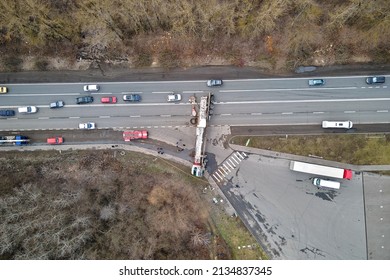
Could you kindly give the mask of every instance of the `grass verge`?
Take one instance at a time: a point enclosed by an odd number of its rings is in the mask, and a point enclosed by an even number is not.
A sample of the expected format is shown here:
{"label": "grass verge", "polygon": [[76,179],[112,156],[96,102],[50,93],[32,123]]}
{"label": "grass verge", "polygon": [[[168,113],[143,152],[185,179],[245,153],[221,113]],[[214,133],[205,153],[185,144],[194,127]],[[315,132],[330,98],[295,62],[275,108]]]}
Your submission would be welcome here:
{"label": "grass verge", "polygon": [[[284,137],[276,136],[236,136],[231,139],[229,143],[261,149],[266,149],[279,152],[287,153],[304,156],[317,156],[329,160],[358,165],[385,165],[390,164],[390,134],[356,134],[354,135],[325,135],[293,136]],[[247,146],[248,139],[249,142]]]}
{"label": "grass verge", "polygon": [[268,257],[254,238],[249,232],[238,217],[231,217],[227,215],[221,211],[217,211],[212,214],[212,217],[219,233],[225,241],[230,249],[232,255],[232,259],[239,260],[249,260],[268,259]]}

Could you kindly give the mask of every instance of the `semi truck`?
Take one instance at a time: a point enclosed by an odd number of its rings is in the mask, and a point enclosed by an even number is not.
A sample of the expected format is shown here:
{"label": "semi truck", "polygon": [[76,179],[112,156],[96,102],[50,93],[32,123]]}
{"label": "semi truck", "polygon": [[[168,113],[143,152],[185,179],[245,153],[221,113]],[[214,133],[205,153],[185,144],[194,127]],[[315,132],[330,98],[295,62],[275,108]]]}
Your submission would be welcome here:
{"label": "semi truck", "polygon": [[323,176],[350,180],[352,177],[352,170],[332,167],[313,164],[295,161],[291,161],[290,164],[290,170]]}
{"label": "semi truck", "polygon": [[28,144],[29,141],[28,137],[20,135],[15,135],[13,136],[0,136],[0,145],[14,145],[19,146]]}

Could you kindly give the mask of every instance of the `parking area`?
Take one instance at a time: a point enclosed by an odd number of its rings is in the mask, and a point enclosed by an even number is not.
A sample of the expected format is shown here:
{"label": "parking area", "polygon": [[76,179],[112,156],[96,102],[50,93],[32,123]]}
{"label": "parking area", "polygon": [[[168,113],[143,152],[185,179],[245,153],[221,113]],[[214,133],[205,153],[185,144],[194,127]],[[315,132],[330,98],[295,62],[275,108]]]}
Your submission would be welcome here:
{"label": "parking area", "polygon": [[271,158],[253,154],[249,154],[247,159],[241,162],[238,168],[221,188],[247,226],[273,259],[367,259],[364,203],[362,174],[355,174],[351,181],[341,180],[341,188],[337,190],[321,190],[311,184],[311,179],[313,175],[291,171],[289,167],[289,160]]}
{"label": "parking area", "polygon": [[365,205],[367,229],[367,237],[368,259],[377,260],[389,260],[390,258],[390,202],[390,176],[384,176],[372,173],[364,173],[364,187]]}

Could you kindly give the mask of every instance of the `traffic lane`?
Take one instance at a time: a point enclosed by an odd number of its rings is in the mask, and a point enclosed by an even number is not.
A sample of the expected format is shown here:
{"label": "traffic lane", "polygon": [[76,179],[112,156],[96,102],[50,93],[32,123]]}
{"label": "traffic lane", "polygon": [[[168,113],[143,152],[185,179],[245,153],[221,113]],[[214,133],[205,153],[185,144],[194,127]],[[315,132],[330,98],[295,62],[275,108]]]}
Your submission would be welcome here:
{"label": "traffic lane", "polygon": [[167,96],[170,92],[148,92],[138,93],[141,97],[141,101],[134,103],[128,101],[124,101],[122,97],[126,94],[117,94],[110,92],[101,92],[99,93],[69,93],[47,94],[37,94],[33,93],[29,94],[12,94],[0,96],[1,100],[1,107],[8,106],[12,106],[14,107],[24,105],[35,105],[48,106],[52,102],[60,100],[64,101],[68,105],[76,104],[76,98],[84,96],[92,96],[94,99],[94,104],[98,104],[101,103],[101,98],[106,97],[117,97],[117,104],[136,104],[151,103],[180,104],[184,104],[189,102],[190,96],[196,96],[200,101],[200,97],[208,93],[192,93],[188,92],[184,93],[180,93],[182,97],[182,100],[178,102],[172,103],[167,103]]}
{"label": "traffic lane", "polygon": [[[251,136],[249,135],[258,136],[265,136],[282,135],[280,136],[291,135],[313,134],[334,133],[345,133],[347,130],[339,129],[322,129],[320,125],[308,125],[296,126],[289,125],[285,126],[231,126],[230,128],[232,137],[232,141],[234,141],[234,136],[244,135]],[[356,128],[356,132],[363,133],[369,132],[370,133],[382,133],[389,132],[389,128],[388,124],[358,124],[353,127]]]}
{"label": "traffic lane", "polygon": [[161,91],[166,92],[192,90],[199,90],[203,91],[208,89],[206,84],[206,80],[202,80],[198,81],[167,81],[133,82],[112,82],[80,83],[47,83],[41,84],[8,84],[9,94],[27,93],[31,94],[35,93],[50,94],[73,93],[85,93],[84,86],[91,84],[99,85],[100,89],[97,93],[104,93],[104,92],[117,94],[121,93],[138,92],[157,92]]}
{"label": "traffic lane", "polygon": [[372,114],[379,113],[387,113],[390,107],[390,98],[386,98],[382,99],[371,99],[357,100],[347,99],[335,100],[337,99],[329,100],[306,100],[294,101],[290,100],[282,101],[248,101],[250,102],[243,101],[239,102],[219,103],[219,102],[215,104],[213,110],[214,114],[259,114],[280,113],[284,114],[297,113],[312,113],[316,114],[335,113],[345,113],[349,114],[358,113],[371,112]]}
{"label": "traffic lane", "polygon": [[[154,81],[132,82],[101,82],[79,83],[46,83],[24,84],[8,84],[10,94],[11,93],[64,93],[70,92],[75,93],[84,93],[84,85],[94,84],[98,84],[100,88],[99,92],[125,93],[130,92],[181,91],[191,90],[196,91],[207,91],[212,88],[206,86],[206,80],[188,81]],[[309,88],[308,83],[309,78],[283,78],[261,79],[252,79],[224,80],[223,86],[216,88],[225,89],[274,89]],[[349,86],[365,86],[365,80],[366,76],[349,76],[345,77],[323,77],[326,83],[322,88],[338,86],[344,87]],[[223,77],[214,77],[209,79],[223,79]]]}
{"label": "traffic lane", "polygon": [[[175,115],[190,116],[191,112],[191,108],[188,104],[158,103],[154,104],[136,103],[110,104],[93,103],[76,105],[76,104],[69,105],[69,104],[65,102],[65,106],[62,108],[49,109],[49,105],[29,104],[27,105],[34,105],[38,107],[38,112],[34,114],[21,114],[17,113],[15,117],[25,119],[44,117],[74,117],[97,116],[144,116]],[[17,110],[18,106],[0,106],[3,108],[7,108]]]}
{"label": "traffic lane", "polygon": [[[316,76],[314,77],[284,78],[253,79],[251,79],[224,80],[224,85],[219,88],[223,89],[227,88],[232,89],[275,89],[279,88],[283,89],[300,88],[312,88],[343,87],[359,87],[372,86],[366,84],[365,80],[367,76],[348,76],[332,77],[326,76],[322,77]],[[309,86],[307,82],[311,79],[324,79],[326,83],[322,86]]]}
{"label": "traffic lane", "polygon": [[[320,126],[323,120],[351,120],[354,124],[385,123],[389,123],[390,117],[390,113],[376,112],[354,112],[356,113],[332,112],[320,114],[311,112],[295,113],[286,112],[284,113],[266,113],[262,114],[260,113],[224,114],[215,114],[210,117],[209,125],[234,125],[238,126],[257,125],[301,125],[316,124]],[[349,132],[356,131],[352,129]],[[341,128],[339,131],[343,131]],[[344,131],[348,133],[348,130]]]}
{"label": "traffic lane", "polygon": [[379,86],[378,87],[368,88],[351,87],[313,88],[289,88],[283,89],[279,88],[273,89],[247,89],[227,90],[229,89],[212,90],[216,101],[221,102],[254,101],[273,101],[312,99],[314,100],[319,99],[346,99],[369,98],[388,98],[389,96],[387,87]]}
{"label": "traffic lane", "polygon": [[[312,175],[289,170],[289,160],[275,159],[254,155],[249,155],[248,159],[242,162],[239,169],[231,179],[231,185],[227,187],[221,187],[224,193],[239,212],[240,217],[244,219],[246,224],[250,229],[254,224],[256,237],[267,248],[271,248],[274,257],[278,259],[366,259],[364,208],[362,189],[362,179],[360,174],[354,174],[354,178],[350,181],[342,180],[342,187],[338,190],[321,190],[312,185],[311,181]],[[261,236],[256,228],[261,227]]]}
{"label": "traffic lane", "polygon": [[34,118],[18,119],[14,118],[8,119],[0,119],[0,130],[7,131],[33,130],[58,129],[78,129],[78,123],[95,122],[98,129],[109,129],[111,128],[116,129],[137,128],[160,127],[173,127],[192,126],[190,123],[190,117],[176,116],[166,116],[132,117],[112,117],[108,116],[94,117],[89,117],[84,117],[49,118]]}

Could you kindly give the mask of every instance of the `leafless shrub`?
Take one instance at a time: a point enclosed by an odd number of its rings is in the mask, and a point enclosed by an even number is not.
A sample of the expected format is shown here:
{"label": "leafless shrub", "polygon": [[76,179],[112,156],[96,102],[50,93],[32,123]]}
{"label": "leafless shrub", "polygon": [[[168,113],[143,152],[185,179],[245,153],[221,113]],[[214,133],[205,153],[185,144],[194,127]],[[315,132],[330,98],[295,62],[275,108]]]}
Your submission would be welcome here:
{"label": "leafless shrub", "polygon": [[104,221],[109,221],[115,218],[115,208],[111,206],[104,206],[100,211],[100,219]]}
{"label": "leafless shrub", "polygon": [[196,229],[191,232],[191,244],[193,247],[197,247],[208,246],[210,243],[210,234],[204,233],[199,229]]}

